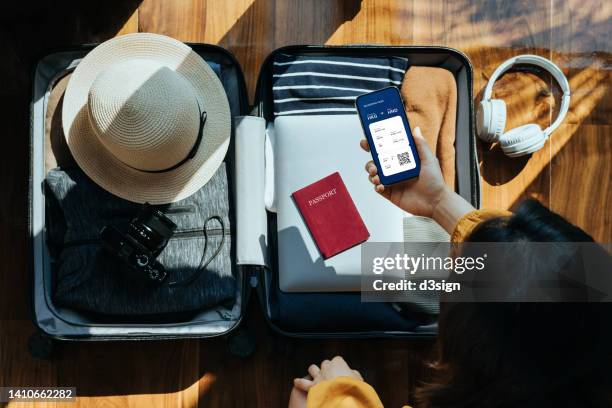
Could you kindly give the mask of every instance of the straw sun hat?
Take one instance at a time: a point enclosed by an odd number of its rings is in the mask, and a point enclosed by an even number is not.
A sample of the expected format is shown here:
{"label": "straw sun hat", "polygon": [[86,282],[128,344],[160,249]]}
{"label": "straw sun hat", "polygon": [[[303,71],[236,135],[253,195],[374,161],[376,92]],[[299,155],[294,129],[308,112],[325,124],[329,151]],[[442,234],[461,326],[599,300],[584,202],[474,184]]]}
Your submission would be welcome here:
{"label": "straw sun hat", "polygon": [[133,202],[159,204],[174,202],[193,194],[208,182],[224,159],[229,143],[231,128],[229,104],[222,85],[209,65],[187,45],[166,36],[146,33],[137,33],[114,38],[93,49],[77,66],[69,82],[64,96],[62,121],[67,144],[77,164],[96,183],[109,192]]}

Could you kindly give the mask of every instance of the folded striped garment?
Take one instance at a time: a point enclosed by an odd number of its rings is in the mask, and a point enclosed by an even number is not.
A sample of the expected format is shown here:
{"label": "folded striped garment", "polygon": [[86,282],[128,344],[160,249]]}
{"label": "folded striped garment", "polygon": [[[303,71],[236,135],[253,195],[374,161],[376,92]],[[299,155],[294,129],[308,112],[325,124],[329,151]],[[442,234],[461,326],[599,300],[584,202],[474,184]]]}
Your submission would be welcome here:
{"label": "folded striped garment", "polygon": [[400,87],[408,66],[408,59],[401,57],[363,57],[341,56],[299,55],[281,54],[276,55],[273,62],[273,91],[275,116],[286,115],[333,114],[344,114],[356,112],[354,105],[355,98],[360,95],[390,86]]}

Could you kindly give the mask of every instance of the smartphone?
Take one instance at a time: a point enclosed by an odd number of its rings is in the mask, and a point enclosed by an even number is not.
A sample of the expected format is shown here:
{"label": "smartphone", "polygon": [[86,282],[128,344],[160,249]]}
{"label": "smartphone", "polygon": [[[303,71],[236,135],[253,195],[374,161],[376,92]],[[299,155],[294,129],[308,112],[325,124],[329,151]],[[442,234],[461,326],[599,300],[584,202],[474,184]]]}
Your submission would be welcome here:
{"label": "smartphone", "polygon": [[373,160],[378,170],[378,175],[383,185],[389,185],[419,176],[420,170],[420,161],[408,120],[404,108],[400,93],[397,87],[392,86],[358,96],[355,103],[365,135],[369,144]]}

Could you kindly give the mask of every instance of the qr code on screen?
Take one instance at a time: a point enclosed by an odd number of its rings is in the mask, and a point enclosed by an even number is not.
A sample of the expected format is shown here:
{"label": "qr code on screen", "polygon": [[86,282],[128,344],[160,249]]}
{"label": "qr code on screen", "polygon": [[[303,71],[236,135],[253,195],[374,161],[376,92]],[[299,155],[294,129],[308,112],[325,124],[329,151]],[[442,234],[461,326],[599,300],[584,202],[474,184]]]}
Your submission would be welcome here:
{"label": "qr code on screen", "polygon": [[411,162],[409,152],[404,152],[396,155],[399,163],[399,165],[403,165],[410,164]]}

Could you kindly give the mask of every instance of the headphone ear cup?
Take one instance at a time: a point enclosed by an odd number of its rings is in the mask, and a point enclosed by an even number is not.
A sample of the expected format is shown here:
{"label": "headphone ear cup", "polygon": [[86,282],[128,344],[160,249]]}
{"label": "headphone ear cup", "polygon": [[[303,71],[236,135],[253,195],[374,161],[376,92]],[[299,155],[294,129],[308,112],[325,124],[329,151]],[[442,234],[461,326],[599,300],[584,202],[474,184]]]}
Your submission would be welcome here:
{"label": "headphone ear cup", "polygon": [[499,141],[504,131],[506,123],[506,106],[504,101],[499,99],[493,99],[490,101],[492,106],[491,115],[491,119],[490,132],[494,141]]}
{"label": "headphone ear cup", "polygon": [[516,157],[526,155],[534,152],[540,149],[544,144],[546,140],[546,136],[540,127],[536,124],[528,124],[513,129],[503,134],[500,140],[500,145],[503,152],[510,157]]}
{"label": "headphone ear cup", "polygon": [[489,132],[489,128],[491,111],[491,104],[489,100],[482,100],[479,105],[477,113],[477,124],[476,122],[477,130],[477,134],[481,140],[490,143],[491,139]]}
{"label": "headphone ear cup", "polygon": [[484,100],[480,102],[479,109],[477,113],[477,132],[479,137],[484,141],[490,143],[498,141],[502,134],[505,127],[506,115],[506,107],[503,100],[495,99],[490,100]]}

